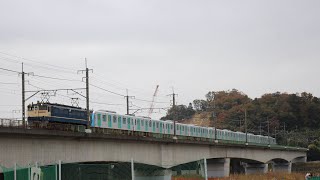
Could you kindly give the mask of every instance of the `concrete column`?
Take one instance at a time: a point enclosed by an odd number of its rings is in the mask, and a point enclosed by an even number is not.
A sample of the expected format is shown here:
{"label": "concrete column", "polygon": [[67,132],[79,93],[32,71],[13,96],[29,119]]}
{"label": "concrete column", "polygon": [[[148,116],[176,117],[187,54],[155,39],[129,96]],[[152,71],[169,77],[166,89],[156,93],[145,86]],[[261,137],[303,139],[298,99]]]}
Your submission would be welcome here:
{"label": "concrete column", "polygon": [[246,175],[251,174],[260,174],[267,173],[268,171],[268,164],[254,163],[247,163],[244,165],[245,171],[245,173]]}
{"label": "concrete column", "polygon": [[142,171],[136,170],[134,172],[135,176],[135,180],[151,180],[149,179],[156,180],[171,180],[172,176],[172,170],[168,169],[164,169],[166,170],[158,170],[147,175]]}
{"label": "concrete column", "polygon": [[273,172],[286,172],[291,173],[292,163],[290,162],[286,163],[273,163],[272,166]]}
{"label": "concrete column", "polygon": [[209,178],[214,177],[214,178],[221,177],[229,177],[230,171],[230,158],[226,158],[224,159],[213,159],[207,160],[207,174]]}

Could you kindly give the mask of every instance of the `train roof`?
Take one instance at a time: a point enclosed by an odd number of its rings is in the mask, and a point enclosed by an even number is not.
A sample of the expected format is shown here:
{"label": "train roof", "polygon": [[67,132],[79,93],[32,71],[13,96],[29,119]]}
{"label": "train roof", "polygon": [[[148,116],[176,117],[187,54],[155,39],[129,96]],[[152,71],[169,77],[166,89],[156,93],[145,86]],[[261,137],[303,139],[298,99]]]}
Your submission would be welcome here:
{"label": "train roof", "polygon": [[97,112],[101,112],[112,113],[117,114],[115,113],[117,112],[108,110],[104,110],[100,109],[102,110],[97,110]]}
{"label": "train roof", "polygon": [[29,104],[29,106],[32,105],[30,106],[40,105],[38,104],[44,105],[57,106],[61,107],[72,108],[82,110],[87,110],[84,108],[73,106],[67,105],[55,103],[50,103],[48,102],[44,103],[38,102],[33,104]]}

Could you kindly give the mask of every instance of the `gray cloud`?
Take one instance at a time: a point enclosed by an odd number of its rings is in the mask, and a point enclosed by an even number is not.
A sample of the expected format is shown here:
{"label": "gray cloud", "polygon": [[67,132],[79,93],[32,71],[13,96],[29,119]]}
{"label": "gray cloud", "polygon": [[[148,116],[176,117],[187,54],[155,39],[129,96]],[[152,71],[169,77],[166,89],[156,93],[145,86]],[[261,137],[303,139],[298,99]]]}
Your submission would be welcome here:
{"label": "gray cloud", "polygon": [[[150,99],[156,85],[160,83],[160,93],[165,94],[170,93],[170,87],[174,86],[179,93],[179,102],[185,104],[196,98],[202,98],[208,90],[225,90],[235,88],[240,89],[251,97],[256,97],[268,92],[280,91],[295,92],[308,91],[320,97],[320,92],[317,85],[320,45],[320,1],[314,0],[286,0],[280,1],[272,0],[214,1],[168,0],[98,1],[72,0],[68,1],[16,0],[0,2],[0,51],[14,54],[46,63],[57,64],[74,69],[83,68],[83,59],[87,56],[90,66],[94,68],[93,78],[97,74],[103,77],[105,81],[114,83],[122,88],[104,84],[100,86],[124,93],[126,88],[137,89],[131,93],[142,92],[140,96]],[[92,89],[93,97],[109,103],[124,103],[123,99],[110,95],[100,96],[93,93],[104,93]],[[74,78],[82,78],[76,75],[57,74],[27,65],[27,71],[34,71],[40,74],[56,75]],[[0,60],[3,66],[9,68],[20,69],[19,65],[10,63]],[[78,86],[74,84],[60,82],[60,86]],[[111,107],[123,113],[125,107]],[[6,77],[0,75],[0,80],[7,81]],[[140,106],[149,106],[149,103],[141,103]],[[51,85],[38,83],[47,88]],[[158,97],[165,100],[169,101],[168,97]],[[19,99],[14,101],[19,104]]]}

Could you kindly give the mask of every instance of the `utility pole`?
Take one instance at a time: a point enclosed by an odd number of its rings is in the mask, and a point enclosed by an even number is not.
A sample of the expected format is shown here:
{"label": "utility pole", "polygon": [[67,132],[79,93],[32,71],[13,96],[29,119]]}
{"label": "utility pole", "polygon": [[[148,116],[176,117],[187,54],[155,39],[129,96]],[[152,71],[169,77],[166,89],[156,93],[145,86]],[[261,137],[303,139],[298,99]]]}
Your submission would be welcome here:
{"label": "utility pole", "polygon": [[126,89],[127,95],[126,97],[125,95],[126,100],[127,114],[128,116],[130,114],[129,103],[129,98],[134,98],[134,96],[129,96],[128,93],[128,89]]}
{"label": "utility pole", "polygon": [[25,94],[25,75],[34,74],[32,73],[25,73],[24,70],[24,66],[22,62],[22,69],[21,73],[18,74],[21,74],[22,78],[22,112],[21,110],[22,114],[22,121],[23,127],[26,127],[25,114],[25,101],[26,103]]}
{"label": "utility pole", "polygon": [[247,111],[245,108],[245,126],[246,140],[246,145],[248,142],[248,138],[247,125]]}
{"label": "utility pole", "polygon": [[215,123],[214,126],[215,135],[214,133],[215,142],[217,142],[217,126],[216,111],[215,96],[215,92],[213,92],[214,97],[213,98],[213,104],[214,102],[213,109],[213,115],[212,113],[213,119],[213,123]]}
{"label": "utility pole", "polygon": [[79,72],[83,72],[85,71],[86,73],[86,77],[84,77],[86,80],[86,101],[87,117],[87,129],[90,129],[90,116],[89,101],[89,71],[93,72],[93,70],[88,68],[87,65],[87,60],[85,57],[85,66],[86,66],[85,70],[80,70],[79,69],[78,74]]}
{"label": "utility pole", "polygon": [[259,127],[260,135],[262,135],[262,129],[261,122],[261,118],[260,120],[260,126]]}
{"label": "utility pole", "polygon": [[268,145],[270,145],[270,129],[269,120],[267,116],[268,131]]}
{"label": "utility pole", "polygon": [[289,142],[287,137],[286,128],[286,123],[284,121],[284,138],[286,139],[287,145],[288,147]]}
{"label": "utility pole", "polygon": [[173,112],[174,118],[173,116],[174,124],[174,137],[176,137],[176,120],[175,116],[176,110],[176,102],[175,97],[179,94],[175,94],[174,90],[172,87],[173,93],[168,95],[168,96],[172,96],[173,99],[172,100],[173,104],[172,109],[173,107]]}
{"label": "utility pole", "polygon": [[23,127],[26,127],[25,116],[25,75],[23,66],[23,62],[22,65],[22,73],[21,71],[22,79],[22,115]]}

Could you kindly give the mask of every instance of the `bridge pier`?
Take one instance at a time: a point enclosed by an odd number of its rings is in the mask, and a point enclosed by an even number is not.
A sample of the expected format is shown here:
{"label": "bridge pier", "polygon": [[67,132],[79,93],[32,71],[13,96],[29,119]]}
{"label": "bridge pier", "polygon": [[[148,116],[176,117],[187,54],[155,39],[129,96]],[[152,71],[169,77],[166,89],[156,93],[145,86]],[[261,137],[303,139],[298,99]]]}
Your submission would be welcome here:
{"label": "bridge pier", "polygon": [[244,165],[245,173],[246,175],[251,174],[258,174],[267,173],[268,171],[268,164],[256,163],[245,163]]}
{"label": "bridge pier", "polygon": [[[230,158],[224,158],[222,159],[208,159],[207,162],[207,173],[208,177],[216,177],[214,178],[221,177],[229,177],[230,173]],[[204,164],[201,164],[201,172],[204,172]]]}
{"label": "bridge pier", "polygon": [[135,176],[134,179],[137,180],[151,180],[149,179],[156,180],[171,180],[172,174],[172,170],[168,169],[164,169],[166,170],[157,170],[151,173],[148,173],[146,176],[145,172],[137,170],[134,171]]}
{"label": "bridge pier", "polygon": [[291,173],[292,163],[293,162],[284,162],[278,163],[274,162],[272,165],[273,172],[286,172]]}

